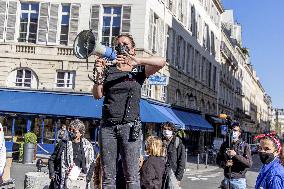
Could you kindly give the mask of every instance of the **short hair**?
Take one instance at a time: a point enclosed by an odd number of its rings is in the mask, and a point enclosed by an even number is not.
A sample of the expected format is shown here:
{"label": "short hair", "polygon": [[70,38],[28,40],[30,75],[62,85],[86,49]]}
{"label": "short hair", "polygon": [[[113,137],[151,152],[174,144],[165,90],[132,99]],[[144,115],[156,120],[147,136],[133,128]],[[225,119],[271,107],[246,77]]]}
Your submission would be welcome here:
{"label": "short hair", "polygon": [[69,127],[76,129],[78,129],[80,133],[84,136],[85,132],[85,124],[83,123],[84,122],[78,119],[74,119],[76,120],[72,120],[70,123]]}
{"label": "short hair", "polygon": [[173,131],[175,131],[175,125],[171,122],[167,122],[163,124],[162,127],[163,130],[167,129]]}
{"label": "short hair", "polygon": [[162,141],[161,138],[154,136],[149,136],[146,141],[147,141],[146,151],[149,156],[158,156],[156,157],[164,156],[166,155],[166,151]]}
{"label": "short hair", "polygon": [[136,43],[135,45],[134,38],[131,36],[133,35],[127,34],[121,34],[117,36],[116,35],[115,42],[115,46],[117,43],[118,38],[122,37],[126,37],[130,39],[131,44],[134,49],[136,45]]}

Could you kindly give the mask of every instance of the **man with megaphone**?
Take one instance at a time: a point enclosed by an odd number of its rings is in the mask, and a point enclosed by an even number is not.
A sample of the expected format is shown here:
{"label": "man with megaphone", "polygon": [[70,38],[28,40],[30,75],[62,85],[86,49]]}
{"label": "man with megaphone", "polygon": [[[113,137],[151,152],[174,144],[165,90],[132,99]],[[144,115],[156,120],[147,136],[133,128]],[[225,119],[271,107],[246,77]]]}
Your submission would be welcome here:
{"label": "man with megaphone", "polygon": [[116,173],[118,155],[120,155],[122,160],[126,184],[128,189],[140,189],[139,165],[139,161],[141,142],[141,122],[139,117],[140,113],[140,109],[139,104],[141,96],[141,88],[146,78],[163,68],[166,62],[164,58],[160,57],[136,57],[135,47],[135,43],[131,35],[120,35],[115,38],[116,50],[116,54],[115,64],[107,66],[107,72],[104,72],[107,63],[105,59],[101,58],[97,58],[94,70],[94,79],[93,94],[96,99],[101,99],[104,95],[104,101],[102,111],[102,116],[100,136],[101,160],[103,172],[102,181],[102,188],[109,188],[113,189],[117,188],[116,183],[117,174]]}

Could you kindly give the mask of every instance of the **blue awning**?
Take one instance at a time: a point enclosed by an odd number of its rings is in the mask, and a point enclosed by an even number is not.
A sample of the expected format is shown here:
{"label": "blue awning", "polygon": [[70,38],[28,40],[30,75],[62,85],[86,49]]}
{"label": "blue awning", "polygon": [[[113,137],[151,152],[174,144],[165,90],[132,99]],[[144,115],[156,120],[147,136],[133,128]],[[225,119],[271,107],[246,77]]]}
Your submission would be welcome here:
{"label": "blue awning", "polygon": [[185,128],[185,125],[182,120],[181,120],[174,114],[172,109],[168,107],[163,106],[155,104],[152,104],[155,108],[159,110],[159,111],[170,119],[169,121],[173,123],[178,127]]}
{"label": "blue awning", "polygon": [[208,131],[212,131],[214,130],[211,124],[210,124],[199,114],[183,111],[182,110],[172,109],[172,110],[177,117],[184,122],[185,126],[189,129],[195,130]]}
{"label": "blue awning", "polygon": [[[100,119],[102,114],[103,99],[96,100],[90,95],[82,94],[60,93],[48,92],[32,91],[14,90],[0,89],[0,112],[28,114],[42,115],[55,116],[70,117],[89,118],[95,118]],[[140,102],[140,106],[141,120],[144,122],[151,122],[160,123],[164,122],[169,121],[169,118],[161,113],[148,103],[146,100],[142,99]]]}

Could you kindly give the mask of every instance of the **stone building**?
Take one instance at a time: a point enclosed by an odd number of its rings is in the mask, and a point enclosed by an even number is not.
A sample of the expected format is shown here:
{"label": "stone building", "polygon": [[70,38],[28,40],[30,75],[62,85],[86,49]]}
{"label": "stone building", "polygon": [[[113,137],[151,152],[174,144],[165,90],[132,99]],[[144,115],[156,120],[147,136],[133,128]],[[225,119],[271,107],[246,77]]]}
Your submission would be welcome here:
{"label": "stone building", "polygon": [[244,138],[250,142],[252,142],[252,136],[257,133],[268,131],[271,118],[271,109],[272,105],[271,98],[266,93],[250,61],[248,49],[242,46],[241,25],[234,21],[233,10],[226,10],[222,15],[222,31],[221,54],[220,89],[219,111],[230,115],[241,123],[244,134]]}

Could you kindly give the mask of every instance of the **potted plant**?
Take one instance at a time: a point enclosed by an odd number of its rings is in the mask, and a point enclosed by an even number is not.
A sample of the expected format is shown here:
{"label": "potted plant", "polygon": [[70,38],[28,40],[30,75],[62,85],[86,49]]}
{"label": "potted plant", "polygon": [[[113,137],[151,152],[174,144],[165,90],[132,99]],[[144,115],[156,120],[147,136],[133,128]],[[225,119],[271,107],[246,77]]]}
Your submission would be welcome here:
{"label": "potted plant", "polygon": [[32,132],[29,132],[24,135],[24,154],[23,163],[32,163],[34,159],[35,155],[35,149],[37,142],[37,138],[36,134]]}

